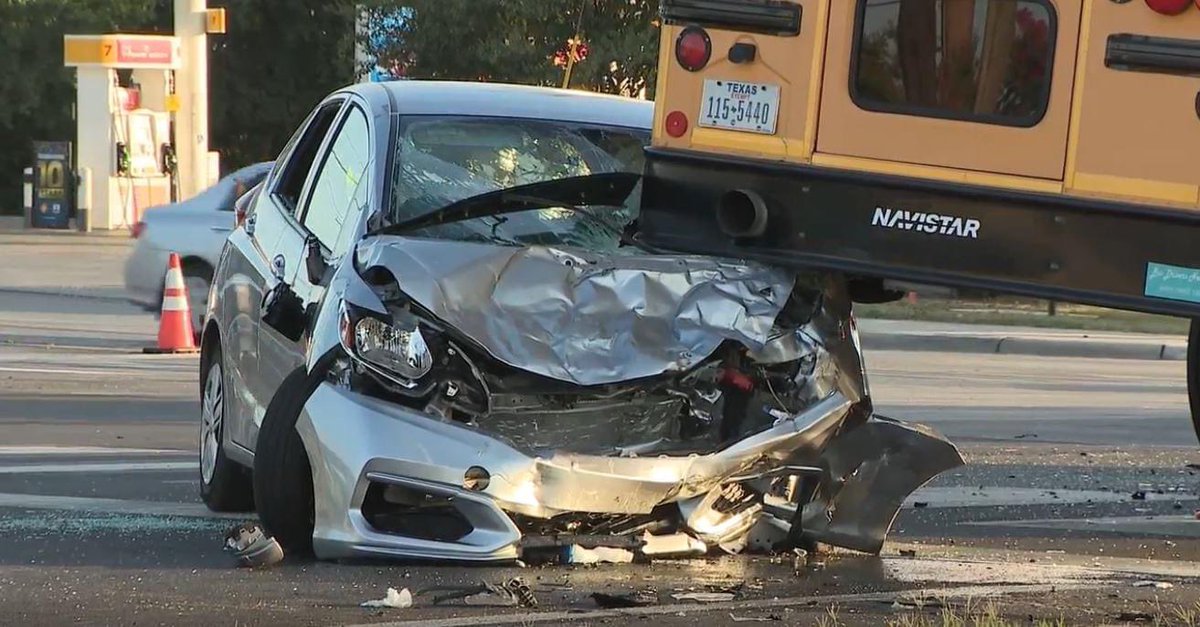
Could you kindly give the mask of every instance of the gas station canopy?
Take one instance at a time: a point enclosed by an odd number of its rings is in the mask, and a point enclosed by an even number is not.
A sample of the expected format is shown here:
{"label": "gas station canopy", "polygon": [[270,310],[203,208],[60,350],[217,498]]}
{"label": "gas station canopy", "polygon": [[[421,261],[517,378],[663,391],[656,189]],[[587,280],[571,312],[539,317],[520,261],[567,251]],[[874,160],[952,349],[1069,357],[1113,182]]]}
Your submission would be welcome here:
{"label": "gas station canopy", "polygon": [[179,69],[182,56],[180,40],[176,37],[148,35],[109,34],[105,35],[65,35],[64,40],[64,60],[67,67],[103,67],[137,69]]}

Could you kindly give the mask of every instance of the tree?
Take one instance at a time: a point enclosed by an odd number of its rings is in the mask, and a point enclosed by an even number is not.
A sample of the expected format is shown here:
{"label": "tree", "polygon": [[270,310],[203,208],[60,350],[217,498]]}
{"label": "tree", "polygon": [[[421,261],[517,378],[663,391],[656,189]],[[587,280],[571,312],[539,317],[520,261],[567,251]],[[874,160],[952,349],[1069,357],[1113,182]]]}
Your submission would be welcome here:
{"label": "tree", "polygon": [[228,33],[210,37],[210,148],[221,152],[223,165],[229,169],[275,158],[307,114],[327,94],[354,81],[354,3],[350,0],[210,0],[210,6],[225,6],[229,17]]}
{"label": "tree", "polygon": [[561,85],[564,71],[553,63],[554,55],[566,47],[568,39],[580,34],[589,49],[588,57],[573,68],[572,86],[597,91],[632,95],[653,90],[658,48],[657,4],[656,0],[576,0],[553,2],[537,0],[366,0],[368,21],[372,24],[371,33],[362,43],[380,65],[406,77],[512,82],[542,85]]}

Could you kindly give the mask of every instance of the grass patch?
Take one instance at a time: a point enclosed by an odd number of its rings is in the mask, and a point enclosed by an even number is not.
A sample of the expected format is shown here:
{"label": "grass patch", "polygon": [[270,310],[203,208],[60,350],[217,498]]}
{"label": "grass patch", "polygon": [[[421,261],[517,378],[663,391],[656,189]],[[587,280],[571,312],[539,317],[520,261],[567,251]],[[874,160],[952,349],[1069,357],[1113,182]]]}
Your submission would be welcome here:
{"label": "grass patch", "polygon": [[1056,303],[1054,315],[1050,315],[1048,301],[1028,299],[956,299],[918,298],[915,303],[906,300],[883,304],[861,304],[855,306],[856,315],[861,318],[923,321],[1071,329],[1180,335],[1187,335],[1189,324],[1187,319],[1067,303]]}

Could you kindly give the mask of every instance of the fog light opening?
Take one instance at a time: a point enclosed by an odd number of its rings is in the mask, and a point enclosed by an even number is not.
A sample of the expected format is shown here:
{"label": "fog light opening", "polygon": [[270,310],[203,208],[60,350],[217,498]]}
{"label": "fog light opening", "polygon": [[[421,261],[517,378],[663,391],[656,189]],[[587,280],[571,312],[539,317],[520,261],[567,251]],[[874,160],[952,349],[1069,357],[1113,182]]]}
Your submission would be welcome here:
{"label": "fog light opening", "polygon": [[465,471],[463,485],[465,489],[473,491],[482,491],[486,490],[490,483],[490,473],[484,468],[477,466],[472,466]]}
{"label": "fog light opening", "polygon": [[750,238],[759,237],[765,233],[768,221],[768,213],[765,200],[756,192],[745,190],[731,190],[722,196],[718,202],[716,215],[719,226],[724,233],[734,238]]}

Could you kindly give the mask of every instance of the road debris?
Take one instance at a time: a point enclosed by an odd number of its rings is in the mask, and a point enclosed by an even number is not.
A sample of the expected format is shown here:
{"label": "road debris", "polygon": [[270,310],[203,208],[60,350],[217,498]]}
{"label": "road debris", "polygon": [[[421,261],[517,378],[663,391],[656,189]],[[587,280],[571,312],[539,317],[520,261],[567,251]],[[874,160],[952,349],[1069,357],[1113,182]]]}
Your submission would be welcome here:
{"label": "road debris", "polygon": [[1133,587],[1141,588],[1152,587],[1158,589],[1170,589],[1174,587],[1172,583],[1163,581],[1145,580],[1140,580],[1133,583]]}
{"label": "road debris", "polygon": [[1144,501],[1147,497],[1145,491],[1141,490],[1137,490],[1130,495],[1133,500],[1140,500]]}
{"label": "road debris", "polygon": [[675,557],[702,556],[707,553],[708,547],[704,542],[685,533],[679,533],[664,535],[653,535],[647,533],[642,536],[644,541],[641,551],[646,556],[664,557],[669,556]]}
{"label": "road debris", "polygon": [[1153,614],[1147,612],[1133,611],[1124,611],[1117,613],[1114,617],[1115,620],[1125,622],[1148,622],[1156,620]]}
{"label": "road debris", "polygon": [[460,601],[465,605],[477,606],[516,607],[532,608],[538,605],[530,587],[520,578],[512,578],[500,584],[482,583],[476,586],[462,587],[436,587],[424,589],[421,593],[436,592],[446,593],[435,597],[431,600],[434,605],[440,605],[449,601]]}
{"label": "road debris", "polygon": [[566,564],[627,563],[632,563],[634,558],[634,552],[624,549],[599,546],[591,550],[579,545],[572,545],[564,548],[559,562]]}
{"label": "road debris", "polygon": [[674,600],[690,600],[702,603],[727,602],[735,599],[735,594],[730,592],[688,592],[684,593],[677,593],[671,595]]}
{"label": "road debris", "polygon": [[730,612],[729,617],[732,622],[738,623],[745,622],[766,622],[781,621],[782,617],[776,614],[769,614],[765,616],[738,616]]}
{"label": "road debris", "polygon": [[366,601],[360,604],[361,607],[368,608],[392,608],[401,609],[413,607],[413,598],[412,594],[408,588],[403,588],[398,591],[394,588],[389,587],[385,596],[383,599],[371,600]]}
{"label": "road debris", "polygon": [[658,603],[657,593],[651,589],[644,589],[625,594],[611,594],[596,592],[590,595],[599,607],[606,609],[613,609],[639,607],[649,606]]}
{"label": "road debris", "polygon": [[260,568],[270,566],[283,560],[284,556],[282,548],[274,538],[266,535],[261,526],[256,523],[243,523],[233,528],[226,534],[224,547],[226,551],[233,553],[241,567]]}

